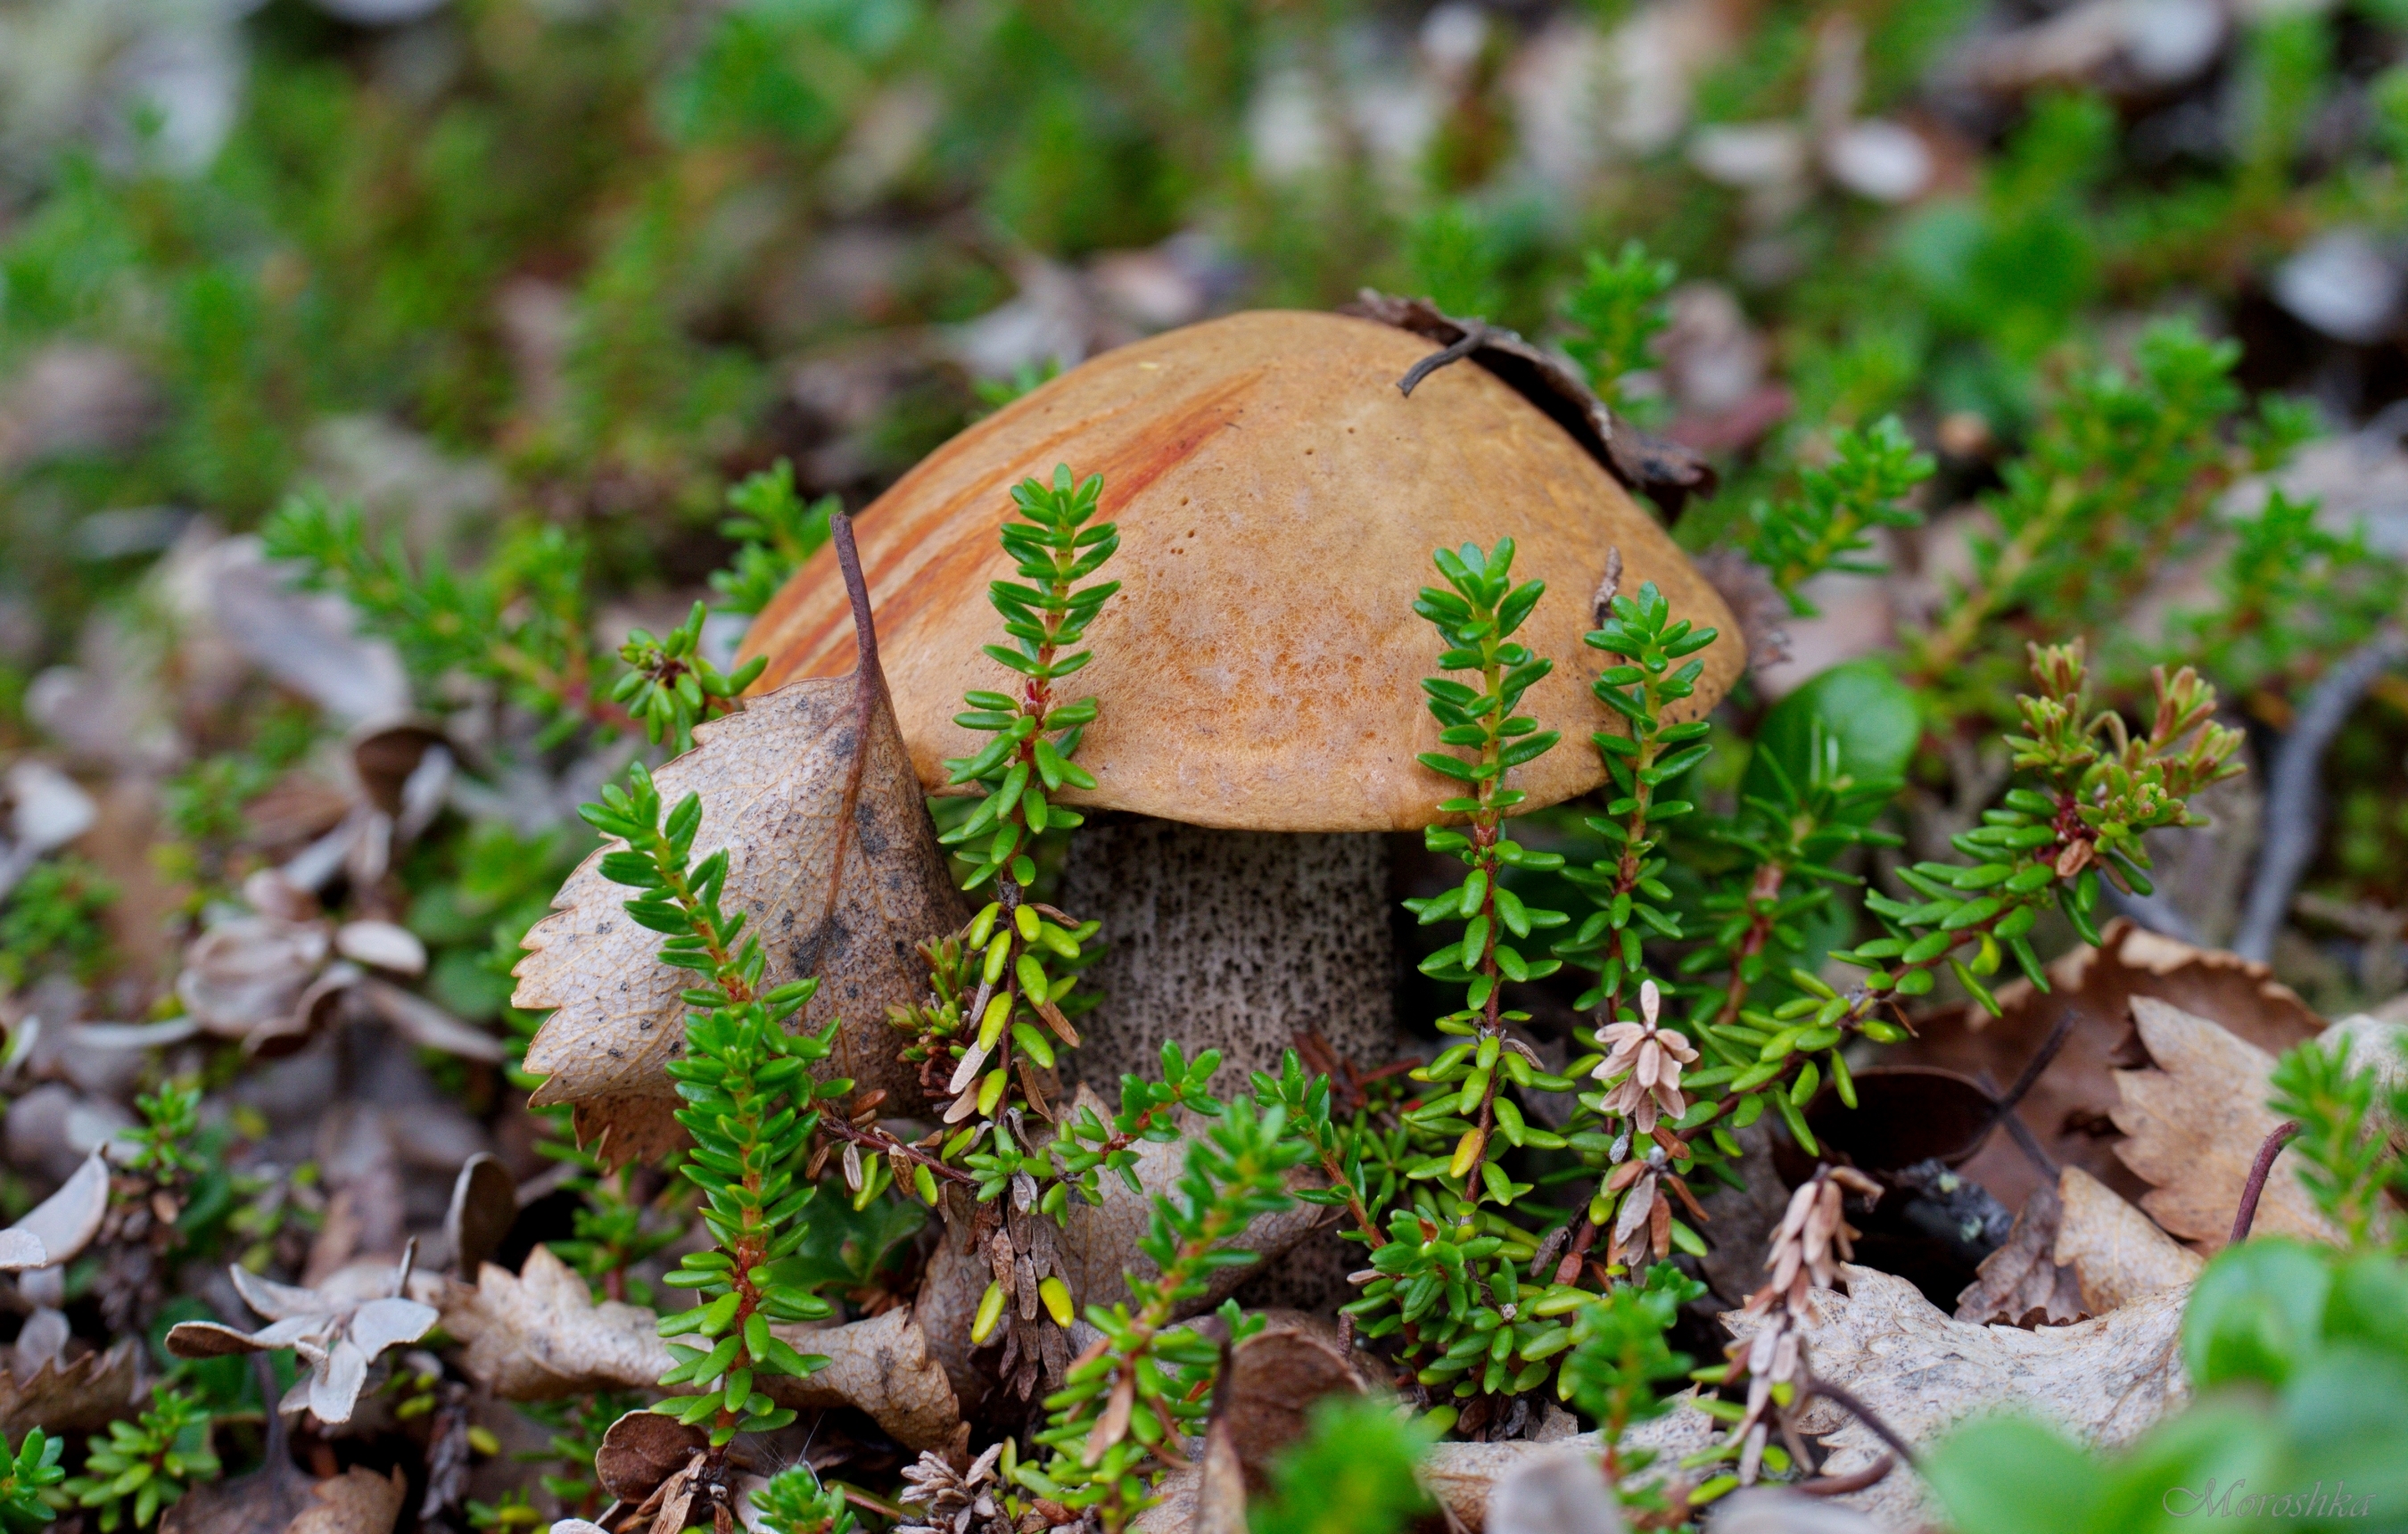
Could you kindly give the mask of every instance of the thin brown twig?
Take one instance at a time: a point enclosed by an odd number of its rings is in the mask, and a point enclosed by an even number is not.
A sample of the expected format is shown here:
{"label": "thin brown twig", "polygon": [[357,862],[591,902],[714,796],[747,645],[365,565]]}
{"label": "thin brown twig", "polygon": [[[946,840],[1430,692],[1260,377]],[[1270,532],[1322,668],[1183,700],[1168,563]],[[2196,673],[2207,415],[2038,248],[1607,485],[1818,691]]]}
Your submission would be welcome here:
{"label": "thin brown twig", "polygon": [[1894,1455],[1885,1454],[1866,1468],[1846,1476],[1813,1478],[1797,1484],[1792,1489],[1801,1495],[1821,1498],[1842,1496],[1866,1489],[1879,1483],[1888,1475],[1898,1462]]}
{"label": "thin brown twig", "polygon": [[2301,1125],[2296,1121],[2285,1121],[2270,1133],[2257,1153],[2243,1188],[2228,1244],[2236,1245],[2248,1239],[2264,1187],[2274,1162],[2286,1143],[2300,1132]]}
{"label": "thin brown twig", "polygon": [[1844,1387],[1810,1374],[1803,1383],[1801,1394],[1805,1396],[1820,1396],[1847,1411],[1871,1431],[1906,1464],[1914,1466],[1917,1457],[1910,1445],[1859,1398]]}
{"label": "thin brown twig", "polygon": [[1398,381],[1398,386],[1402,394],[1409,397],[1416,386],[1432,372],[1469,356],[1489,340],[1489,327],[1480,321],[1469,321],[1463,334],[1457,340],[1420,359]]}
{"label": "thin brown twig", "polygon": [[892,1160],[913,1166],[926,1166],[933,1174],[967,1185],[975,1185],[976,1176],[952,1166],[879,1127],[862,1128],[833,1113],[823,1113],[820,1131],[835,1139],[887,1154]]}

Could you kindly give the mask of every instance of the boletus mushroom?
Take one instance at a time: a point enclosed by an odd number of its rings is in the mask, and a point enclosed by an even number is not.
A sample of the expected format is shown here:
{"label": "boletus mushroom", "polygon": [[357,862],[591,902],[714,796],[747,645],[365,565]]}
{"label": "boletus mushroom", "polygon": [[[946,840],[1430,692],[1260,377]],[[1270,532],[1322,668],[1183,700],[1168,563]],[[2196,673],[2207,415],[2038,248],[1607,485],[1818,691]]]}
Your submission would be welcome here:
{"label": "boletus mushroom", "polygon": [[[1245,312],[1101,354],[978,423],[919,465],[857,517],[857,533],[894,707],[921,782],[941,793],[947,758],[971,756],[984,738],[953,723],[966,691],[997,687],[999,669],[980,647],[1000,638],[985,587],[1011,572],[996,538],[1014,482],[1062,465],[1103,478],[1102,512],[1121,526],[1121,551],[1107,572],[1123,583],[1086,636],[1096,657],[1075,684],[1100,700],[1079,757],[1097,787],[1064,797],[1088,811],[1063,874],[1063,906],[1101,921],[1108,947],[1092,974],[1104,997],[1071,1068],[1106,1090],[1125,1071],[1152,1072],[1163,1040],[1225,1052],[1227,1082],[1275,1065],[1296,1034],[1317,1031],[1339,1054],[1369,1068],[1396,1054],[1387,834],[1426,827],[1451,787],[1414,757],[1440,745],[1419,685],[1438,659],[1430,626],[1411,610],[1437,548],[1516,539],[1515,576],[1543,578],[1549,591],[1523,635],[1556,669],[1528,694],[1527,710],[1567,741],[1514,776],[1535,809],[1592,790],[1605,775],[1588,735],[1618,724],[1588,691],[1606,658],[1583,643],[1594,594],[1617,555],[1625,592],[1653,581],[1681,616],[1722,630],[1683,718],[1712,709],[1746,660],[1728,609],[1654,519],[1559,421],[1474,362],[1438,368],[1403,394],[1398,380],[1433,350],[1427,338],[1367,319],[1307,312]],[[852,669],[855,638],[833,551],[822,551],[759,616],[744,650],[768,658],[757,690]]]}

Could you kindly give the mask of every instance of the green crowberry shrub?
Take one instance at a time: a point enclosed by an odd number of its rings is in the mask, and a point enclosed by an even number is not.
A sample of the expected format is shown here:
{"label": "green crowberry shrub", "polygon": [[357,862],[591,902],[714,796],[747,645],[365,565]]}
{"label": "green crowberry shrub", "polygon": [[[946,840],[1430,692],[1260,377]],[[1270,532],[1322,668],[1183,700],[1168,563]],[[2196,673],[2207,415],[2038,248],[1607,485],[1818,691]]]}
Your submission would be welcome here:
{"label": "green crowberry shrub", "polygon": [[810,978],[763,991],[764,960],[757,935],[745,934],[746,917],[720,904],[728,859],[724,849],[695,862],[692,843],[702,815],[699,797],[691,794],[666,813],[649,775],[638,765],[627,791],[612,787],[584,813],[596,829],[628,843],[602,859],[603,875],[639,891],[625,908],[638,924],[665,934],[661,961],[696,973],[704,982],[687,991],[686,1053],[666,1067],[685,1104],[677,1115],[695,1141],[681,1170],[703,1193],[702,1220],[715,1245],[685,1256],[665,1283],[693,1292],[700,1303],[658,1322],[675,1362],[659,1383],[679,1392],[653,1408],[691,1425],[709,1425],[713,1444],[724,1448],[738,1432],[767,1431],[794,1420],[794,1409],[777,1406],[761,1383],[773,1377],[804,1377],[826,1363],[771,1334],[770,1325],[824,1318],[830,1305],[794,1279],[793,1259],[810,1231],[804,1217],[818,1192],[803,1169],[821,1115],[815,1104],[851,1093],[848,1080],[813,1081],[809,1068],[832,1054],[838,1023],[815,1034],[789,1032],[785,1025],[808,1003],[818,983]]}

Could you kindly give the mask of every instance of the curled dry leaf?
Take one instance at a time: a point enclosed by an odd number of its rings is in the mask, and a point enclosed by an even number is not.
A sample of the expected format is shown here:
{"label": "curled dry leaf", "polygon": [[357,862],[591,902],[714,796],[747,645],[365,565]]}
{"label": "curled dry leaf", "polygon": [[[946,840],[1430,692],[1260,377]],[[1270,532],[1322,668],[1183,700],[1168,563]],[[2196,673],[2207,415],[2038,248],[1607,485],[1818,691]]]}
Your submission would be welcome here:
{"label": "curled dry leaf", "polygon": [[[271,1324],[251,1334],[212,1322],[180,1322],[168,1332],[167,1350],[179,1358],[201,1358],[293,1348],[308,1369],[279,1404],[279,1412],[291,1412],[306,1407],[324,1425],[348,1423],[370,1368],[386,1349],[422,1339],[437,1322],[435,1307],[398,1296],[359,1297],[344,1293],[294,1287],[260,1278],[236,1265],[227,1270],[245,1302]],[[398,1283],[408,1284],[406,1260]]]}
{"label": "curled dry leaf", "polygon": [[92,797],[69,777],[50,765],[30,757],[14,761],[0,779],[0,799],[7,809],[5,834],[0,834],[0,897],[4,897],[44,853],[71,842],[93,826],[99,811]]}
{"label": "curled dry leaf", "polygon": [[19,1271],[49,1266],[48,1250],[41,1239],[32,1231],[13,1226],[0,1232],[0,1271]]}
{"label": "curled dry leaf", "polygon": [[103,1151],[95,1149],[56,1192],[0,1235],[0,1271],[20,1271],[61,1265],[78,1255],[98,1232],[107,1213],[111,1175]]}
{"label": "curled dry leaf", "polygon": [[1294,1312],[1268,1312],[1264,1329],[1233,1351],[1227,1378],[1218,1388],[1200,1468],[1171,1476],[1165,1503],[1140,1521],[1138,1527],[1190,1534],[1245,1534],[1248,1493],[1268,1488],[1269,1462],[1281,1452],[1305,1435],[1307,1412],[1314,1401],[1332,1393],[1361,1394],[1371,1384],[1335,1326],[1320,1318]]}
{"label": "curled dry leaf", "polygon": [[1216,1414],[1208,1427],[1196,1499],[1195,1534],[1248,1534],[1246,1481],[1228,1414]]}
{"label": "curled dry leaf", "polygon": [[427,953],[423,942],[408,929],[392,923],[374,920],[346,922],[334,930],[334,948],[344,957],[359,964],[408,975],[423,974],[427,963]]}
{"label": "curled dry leaf", "polygon": [[[2282,1122],[2266,1106],[2273,1055],[2206,1019],[2146,996],[2133,1001],[2136,1024],[2153,1067],[2114,1073],[2120,1101],[2113,1119],[2128,1139],[2116,1146],[2117,1155],[2150,1186],[2140,1206],[2166,1230],[2211,1254],[2226,1242],[2257,1150]],[[2298,1176],[2296,1155],[2276,1161],[2258,1208],[2255,1230],[2339,1243],[2344,1235],[2324,1217]]]}
{"label": "curled dry leaf", "polygon": [[[2057,1166],[2078,1165],[2126,1199],[2139,1200],[2149,1188],[2115,1154],[2114,1115],[2122,1102],[2112,1072],[2134,1063],[2131,1015],[2134,997],[2152,996],[2206,1019],[2272,1055],[2323,1031],[2324,1022],[2266,968],[2229,953],[2194,947],[2118,919],[2104,929],[2101,946],[2077,948],[2050,965],[2051,991],[2042,994],[2019,978],[1996,989],[2003,1015],[1995,1019],[1977,1006],[1953,1010],[1918,1021],[1918,1036],[1885,1052],[1884,1065],[1942,1067],[2002,1088],[2018,1078],[2069,1011],[2075,1019],[2061,1049],[2018,1105],[2017,1115]],[[2046,1180],[2006,1134],[1999,1133],[1957,1168],[2012,1208],[2020,1208]]]}
{"label": "curled dry leaf", "polygon": [[259,1026],[287,1018],[326,960],[332,939],[322,924],[289,921],[268,914],[235,918],[213,925],[188,947],[176,989],[187,1011],[208,1031],[222,1037],[241,1038]]}
{"label": "curled dry leaf", "polygon": [[[1429,300],[1398,297],[1364,288],[1346,310],[1416,334],[1498,377],[1550,416],[1627,487],[1650,494],[1676,520],[1689,495],[1711,495],[1717,482],[1716,472],[1701,454],[1641,431],[1617,417],[1596,396],[1578,369],[1558,353],[1532,345],[1516,333],[1474,318],[1457,318],[1440,311]],[[1442,353],[1435,353],[1416,367],[1417,374]]]}
{"label": "curled dry leaf", "polygon": [[191,1018],[214,1036],[241,1039],[250,1053],[273,1057],[293,1053],[353,998],[382,1018],[410,1043],[491,1063],[504,1058],[501,1042],[365,968],[406,975],[423,973],[428,959],[423,942],[404,928],[380,921],[355,921],[337,925],[306,917],[306,902],[280,904],[272,892],[290,889],[273,878],[253,877],[245,889],[264,911],[218,923],[188,947],[176,988]]}
{"label": "curled dry leaf", "polygon": [[[2178,1342],[2186,1287],[2151,1293],[2095,1320],[2029,1331],[1959,1322],[1942,1313],[1905,1280],[1865,1268],[1842,1269],[1849,1291],[1812,1290],[1804,1340],[1813,1377],[1851,1391],[1910,1444],[1928,1444],[1956,1421],[1976,1412],[2018,1409],[2049,1420],[2095,1444],[2111,1448],[2128,1442],[2189,1397]],[[1865,1469],[1889,1451],[1870,1430],[1828,1400],[1817,1399],[1798,1416],[1800,1431],[1821,1435],[1831,1452],[1821,1469],[1836,1478]],[[1906,1532],[1935,1519],[1918,1480],[1901,1468],[1870,1488],[1838,1499],[1867,1513],[1886,1528]],[[1725,1324],[1744,1340],[1759,1324],[1735,1313]]]}
{"label": "curled dry leaf", "polygon": [[597,1482],[612,1498],[628,1504],[640,1504],[710,1443],[708,1433],[646,1409],[623,1414],[606,1432],[594,1462]]}
{"label": "curled dry leaf", "polygon": [[116,1419],[126,1415],[140,1384],[136,1340],[127,1337],[102,1353],[87,1354],[69,1362],[50,1357],[24,1374],[0,1367],[0,1435],[14,1439],[36,1426],[52,1432],[101,1430]]}
{"label": "curled dry leaf", "polygon": [[518,1201],[516,1183],[497,1157],[489,1153],[479,1153],[465,1162],[456,1177],[444,1227],[452,1251],[452,1268],[462,1273],[477,1273],[498,1249],[517,1218]]}
{"label": "curled dry leaf", "polygon": [[[423,1280],[415,1292],[439,1308],[444,1329],[466,1344],[462,1366],[469,1377],[507,1400],[554,1399],[603,1388],[651,1390],[673,1362],[651,1310],[616,1301],[594,1302],[583,1280],[544,1247],[537,1246],[519,1275],[487,1263],[473,1286],[454,1281]],[[826,1328],[772,1328],[802,1352],[828,1356],[829,1365],[805,1380],[781,1378],[762,1383],[782,1404],[800,1408],[851,1406],[864,1411],[899,1441],[916,1449],[949,1443],[962,1417],[953,1392],[910,1309],[897,1308],[864,1321]]]}
{"label": "curled dry leaf", "polygon": [[[844,1021],[830,1069],[908,1111],[924,1103],[916,1073],[897,1057],[887,1010],[922,1001],[928,976],[916,944],[959,927],[966,919],[876,665],[848,677],[802,681],[752,700],[744,711],[696,728],[696,747],[655,775],[666,803],[699,792],[704,809],[697,846],[728,845],[727,908],[750,911],[766,953],[767,985],[816,974],[823,983],[802,1022]],[[527,1069],[547,1076],[533,1104],[574,1103],[579,1135],[611,1162],[662,1154],[685,1139],[671,1116],[679,1100],[661,1067],[682,1047],[682,972],[658,963],[658,936],[637,925],[623,910],[628,892],[600,876],[598,851],[564,885],[552,914],[528,934],[513,1005],[553,1010],[526,1054]]]}

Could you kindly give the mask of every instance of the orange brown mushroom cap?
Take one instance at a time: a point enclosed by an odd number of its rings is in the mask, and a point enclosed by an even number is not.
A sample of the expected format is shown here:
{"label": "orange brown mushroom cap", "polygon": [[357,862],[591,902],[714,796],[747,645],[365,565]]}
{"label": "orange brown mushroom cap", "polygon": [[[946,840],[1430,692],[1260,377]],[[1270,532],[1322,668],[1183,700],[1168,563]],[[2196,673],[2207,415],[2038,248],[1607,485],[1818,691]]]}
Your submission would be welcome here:
{"label": "orange brown mushroom cap", "polygon": [[[1439,743],[1418,683],[1434,670],[1440,642],[1411,605],[1434,581],[1433,549],[1514,538],[1516,579],[1541,578],[1549,590],[1520,636],[1556,669],[1528,693],[1525,709],[1566,742],[1512,776],[1534,809],[1588,792],[1605,776],[1586,735],[1619,724],[1588,693],[1608,658],[1584,644],[1592,594],[1618,549],[1625,594],[1652,580],[1682,618],[1722,630],[1678,719],[1701,716],[1727,692],[1747,658],[1729,609],[1658,524],[1565,429],[1493,374],[1469,363],[1438,370],[1403,396],[1396,380],[1432,349],[1425,338],[1371,321],[1315,312],[1260,311],[1200,323],[1103,354],[980,422],[917,466],[858,517],[857,532],[895,708],[917,773],[932,791],[945,782],[944,758],[971,755],[987,738],[952,723],[966,690],[1000,688],[1006,674],[980,648],[1002,638],[985,587],[1014,573],[996,541],[1013,483],[1067,463],[1078,476],[1103,475],[1102,515],[1121,524],[1121,551],[1103,573],[1123,584],[1087,632],[1095,661],[1062,688],[1100,701],[1078,758],[1099,786],[1068,801],[1216,828],[1276,831],[1406,831],[1430,823],[1449,783],[1413,759]],[[853,630],[832,550],[823,550],[761,612],[743,652],[769,657],[755,692],[854,667]]]}

